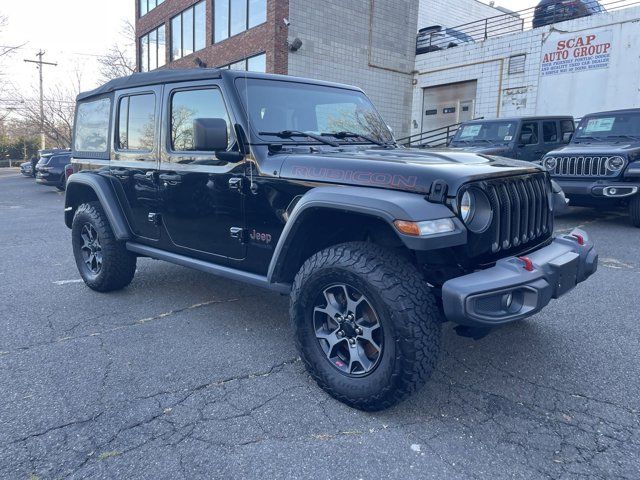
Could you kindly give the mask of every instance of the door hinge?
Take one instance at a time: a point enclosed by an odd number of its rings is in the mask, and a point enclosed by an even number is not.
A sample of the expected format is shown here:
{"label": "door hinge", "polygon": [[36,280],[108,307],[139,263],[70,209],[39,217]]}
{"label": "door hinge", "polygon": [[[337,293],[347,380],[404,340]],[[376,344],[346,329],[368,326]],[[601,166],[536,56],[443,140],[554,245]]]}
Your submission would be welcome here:
{"label": "door hinge", "polygon": [[162,220],[161,214],[152,212],[148,213],[148,220],[149,222],[154,224],[154,225],[158,226],[161,224],[161,220]]}
{"label": "door hinge", "polygon": [[234,190],[240,193],[242,193],[243,189],[243,178],[241,177],[231,177],[228,182],[229,188],[230,190]]}
{"label": "door hinge", "polygon": [[238,227],[231,227],[230,230],[230,237],[237,240],[241,243],[246,243],[247,236],[246,234],[246,230],[242,228]]}

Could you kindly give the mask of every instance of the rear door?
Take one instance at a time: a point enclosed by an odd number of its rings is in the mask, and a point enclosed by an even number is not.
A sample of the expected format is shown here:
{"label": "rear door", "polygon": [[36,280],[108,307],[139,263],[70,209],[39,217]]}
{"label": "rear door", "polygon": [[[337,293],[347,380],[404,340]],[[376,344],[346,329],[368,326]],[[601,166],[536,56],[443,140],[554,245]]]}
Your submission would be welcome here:
{"label": "rear door", "polygon": [[159,161],[159,114],[162,97],[162,86],[140,88],[117,92],[114,113],[114,146],[109,169],[113,185],[133,232],[141,240],[155,242],[160,240],[158,183],[157,176]]}
{"label": "rear door", "polygon": [[552,120],[543,120],[541,124],[543,148],[542,147],[540,156],[535,160],[541,160],[544,155],[548,152],[556,149],[563,145],[562,136],[560,129],[560,124],[559,120],[556,119]]}
{"label": "rear door", "polygon": [[162,221],[174,251],[214,261],[228,259],[239,260],[245,257],[246,247],[242,237],[244,233],[244,193],[246,185],[244,175],[245,162],[237,159],[219,159],[214,152],[196,151],[194,147],[194,120],[202,118],[224,118],[229,136],[228,150],[233,149],[236,144],[233,125],[220,85],[216,80],[186,84],[165,85],[163,109],[163,133],[162,144],[163,152],[158,179],[163,204]]}

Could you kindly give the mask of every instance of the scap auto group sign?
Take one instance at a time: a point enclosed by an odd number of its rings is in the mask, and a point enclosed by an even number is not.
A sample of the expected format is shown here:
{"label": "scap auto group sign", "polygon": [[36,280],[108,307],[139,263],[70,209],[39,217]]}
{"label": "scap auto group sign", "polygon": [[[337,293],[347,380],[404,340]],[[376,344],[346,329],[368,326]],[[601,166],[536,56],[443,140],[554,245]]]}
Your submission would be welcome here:
{"label": "scap auto group sign", "polygon": [[543,47],[541,69],[541,74],[544,76],[595,70],[609,67],[612,45],[612,31],[602,31],[600,32],[566,35],[555,38],[550,38]]}

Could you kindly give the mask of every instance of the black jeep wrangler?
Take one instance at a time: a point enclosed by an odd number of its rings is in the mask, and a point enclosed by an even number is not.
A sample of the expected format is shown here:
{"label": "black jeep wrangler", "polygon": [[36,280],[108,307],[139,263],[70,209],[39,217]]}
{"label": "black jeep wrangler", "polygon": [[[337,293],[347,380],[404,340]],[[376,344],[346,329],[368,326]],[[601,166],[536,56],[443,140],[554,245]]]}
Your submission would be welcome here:
{"label": "black jeep wrangler", "polygon": [[548,153],[542,163],[569,198],[572,205],[587,206],[605,206],[624,205],[628,206],[632,222],[636,227],[640,227],[640,108],[589,114],[582,119],[570,144],[563,148]]}
{"label": "black jeep wrangler", "polygon": [[80,274],[90,288],[103,292],[123,288],[133,280],[137,257],[152,257],[291,295],[290,313],[299,352],[313,378],[330,394],[353,407],[370,410],[390,407],[425,383],[435,367],[440,348],[441,323],[446,320],[468,325],[495,326],[529,317],[591,275],[597,267],[597,255],[587,235],[580,230],[553,238],[554,206],[565,202],[560,189],[554,189],[547,173],[539,165],[463,152],[443,154],[397,147],[389,129],[365,94],[358,88],[290,77],[210,69],[157,71],[119,79],[78,97],[75,125],[73,161],[77,170],[68,180],[64,221],[72,231],[73,250]]}
{"label": "black jeep wrangler", "polygon": [[546,153],[568,144],[575,129],[573,116],[561,116],[553,117],[546,117],[519,117],[469,121],[461,124],[448,146],[452,148],[488,155],[495,155],[515,159],[539,162]]}

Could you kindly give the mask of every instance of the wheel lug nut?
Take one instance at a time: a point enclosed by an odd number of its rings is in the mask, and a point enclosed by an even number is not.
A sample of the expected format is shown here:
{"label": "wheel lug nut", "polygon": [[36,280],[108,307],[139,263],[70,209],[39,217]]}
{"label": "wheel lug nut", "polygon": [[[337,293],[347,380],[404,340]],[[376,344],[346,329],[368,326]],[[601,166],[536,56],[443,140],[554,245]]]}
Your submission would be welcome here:
{"label": "wheel lug nut", "polygon": [[337,335],[338,337],[342,337],[344,336],[344,332],[340,330],[341,331],[338,331]]}
{"label": "wheel lug nut", "polygon": [[352,345],[356,344],[355,343],[355,339],[351,338],[353,339],[349,339],[349,343]]}
{"label": "wheel lug nut", "polygon": [[359,328],[355,328],[357,329],[355,330],[358,335],[362,334],[362,329]]}

